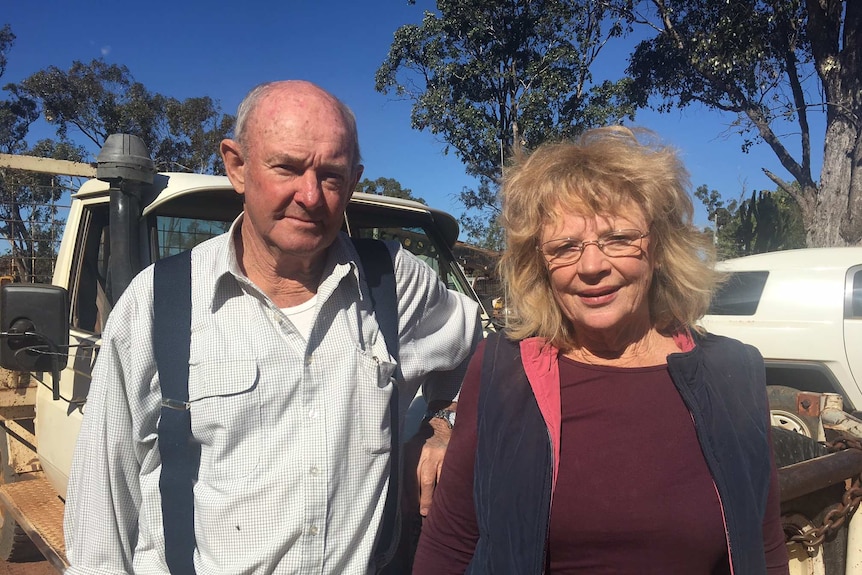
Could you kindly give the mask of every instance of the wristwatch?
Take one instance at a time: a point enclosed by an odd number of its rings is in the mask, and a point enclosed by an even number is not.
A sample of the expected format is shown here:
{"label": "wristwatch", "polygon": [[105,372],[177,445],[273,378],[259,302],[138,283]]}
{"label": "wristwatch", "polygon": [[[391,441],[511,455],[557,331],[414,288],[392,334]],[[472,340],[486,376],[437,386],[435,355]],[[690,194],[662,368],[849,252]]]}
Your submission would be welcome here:
{"label": "wristwatch", "polygon": [[454,427],[456,416],[456,412],[451,410],[446,409],[440,410],[433,410],[429,409],[426,414],[425,420],[428,420],[436,418],[439,419],[443,419],[447,423],[449,428],[451,429]]}

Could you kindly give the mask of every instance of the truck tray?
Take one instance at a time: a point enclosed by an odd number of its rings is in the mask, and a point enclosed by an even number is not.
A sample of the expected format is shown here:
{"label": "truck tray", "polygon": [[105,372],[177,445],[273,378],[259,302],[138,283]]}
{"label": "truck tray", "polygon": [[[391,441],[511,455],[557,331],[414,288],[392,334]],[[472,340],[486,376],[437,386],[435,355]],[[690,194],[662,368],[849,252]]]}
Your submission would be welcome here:
{"label": "truck tray", "polygon": [[44,477],[37,477],[33,479],[0,486],[0,503],[11,515],[53,567],[62,573],[68,565],[65,553],[64,535],[62,530],[64,507],[56,492]]}

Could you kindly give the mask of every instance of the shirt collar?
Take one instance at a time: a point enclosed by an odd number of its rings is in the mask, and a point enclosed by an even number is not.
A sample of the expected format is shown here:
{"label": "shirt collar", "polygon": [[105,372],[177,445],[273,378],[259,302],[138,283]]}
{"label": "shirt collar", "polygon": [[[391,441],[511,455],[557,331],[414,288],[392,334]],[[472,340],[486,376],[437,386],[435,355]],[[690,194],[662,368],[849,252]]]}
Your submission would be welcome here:
{"label": "shirt collar", "polygon": [[[236,282],[246,285],[263,294],[261,290],[249,280],[242,270],[237,255],[237,239],[244,217],[244,213],[240,213],[232,223],[230,229],[226,232],[227,240],[223,244],[214,264],[211,305],[214,311],[221,303],[218,294],[225,293],[219,289],[226,282]],[[350,275],[354,278],[354,286],[359,284],[359,270],[356,262],[358,256],[348,236],[341,231],[327,251],[325,264],[318,290],[318,299],[326,299],[345,276]]]}

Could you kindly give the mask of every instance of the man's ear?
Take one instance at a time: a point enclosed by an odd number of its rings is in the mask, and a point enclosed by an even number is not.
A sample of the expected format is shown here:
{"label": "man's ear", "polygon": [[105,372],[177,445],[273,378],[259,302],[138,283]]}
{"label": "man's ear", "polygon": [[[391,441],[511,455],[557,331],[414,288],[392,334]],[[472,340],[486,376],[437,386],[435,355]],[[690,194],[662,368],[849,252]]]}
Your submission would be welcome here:
{"label": "man's ear", "polygon": [[244,182],[245,176],[244,167],[245,161],[242,148],[239,143],[231,139],[223,139],[220,145],[220,153],[222,157],[227,175],[236,192],[240,194],[244,194]]}
{"label": "man's ear", "polygon": [[356,167],[352,178],[351,185],[349,189],[349,194],[348,199],[353,195],[360,180],[364,171],[364,166],[360,164]]}

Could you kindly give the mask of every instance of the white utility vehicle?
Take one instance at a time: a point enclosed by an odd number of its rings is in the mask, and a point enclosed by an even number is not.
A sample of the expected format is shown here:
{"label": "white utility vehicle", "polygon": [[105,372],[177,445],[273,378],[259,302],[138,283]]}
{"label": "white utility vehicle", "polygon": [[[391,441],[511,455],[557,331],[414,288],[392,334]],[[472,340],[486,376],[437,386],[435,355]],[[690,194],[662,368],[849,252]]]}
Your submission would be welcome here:
{"label": "white utility vehicle", "polygon": [[789,250],[755,255],[720,262],[716,267],[727,274],[726,281],[718,291],[702,324],[711,332],[732,337],[757,347],[765,359],[774,424],[814,437],[818,436],[815,417],[806,415],[798,391],[841,394],[846,410],[862,410],[862,247],[842,247]]}

